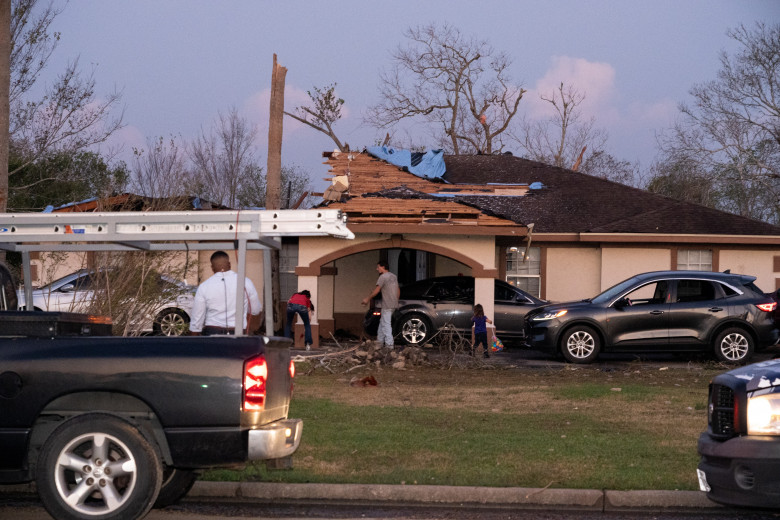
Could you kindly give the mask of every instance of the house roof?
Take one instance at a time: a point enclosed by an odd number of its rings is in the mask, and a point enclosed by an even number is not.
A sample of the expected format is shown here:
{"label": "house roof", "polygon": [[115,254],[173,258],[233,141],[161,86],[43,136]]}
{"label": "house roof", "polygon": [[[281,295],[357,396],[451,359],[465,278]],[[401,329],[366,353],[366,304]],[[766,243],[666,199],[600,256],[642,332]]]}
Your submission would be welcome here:
{"label": "house roof", "polygon": [[[721,241],[730,241],[733,236],[761,236],[775,244],[780,236],[780,227],[691,203],[681,201],[585,174],[510,155],[445,155],[446,172],[439,180],[426,179],[364,153],[327,154],[333,175],[341,182],[335,201],[323,203],[347,212],[351,224],[359,226],[373,225],[371,231],[414,232],[433,232],[424,228],[429,224],[448,224],[469,225],[485,233],[519,236],[525,235],[527,225],[534,223],[534,235],[547,234],[551,241],[556,234],[629,235],[645,235],[648,240],[660,240],[671,235],[682,237],[688,235],[721,236]],[[399,226],[405,224],[416,224],[406,230],[380,226]]]}
{"label": "house roof", "polygon": [[100,199],[94,198],[78,202],[72,202],[49,210],[53,212],[83,212],[106,211],[145,211],[165,209],[170,210],[174,209],[183,210],[204,210],[231,209],[225,206],[191,196],[159,198],[147,197],[130,193],[124,193]]}
{"label": "house roof", "polygon": [[585,174],[517,157],[502,155],[458,156],[445,156],[447,170],[443,178],[450,183],[467,183],[482,179],[488,182],[543,183],[542,189],[528,191],[523,197],[471,197],[472,201],[479,206],[515,222],[527,224],[534,222],[534,233],[641,233],[727,235],[767,235],[780,236],[780,227],[691,203],[684,202]]}

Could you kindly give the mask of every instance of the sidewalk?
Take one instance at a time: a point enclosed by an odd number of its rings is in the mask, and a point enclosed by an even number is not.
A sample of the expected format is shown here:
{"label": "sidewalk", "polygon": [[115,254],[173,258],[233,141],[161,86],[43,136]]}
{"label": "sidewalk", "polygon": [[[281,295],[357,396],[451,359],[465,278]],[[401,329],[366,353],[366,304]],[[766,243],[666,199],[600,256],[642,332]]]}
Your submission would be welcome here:
{"label": "sidewalk", "polygon": [[[545,509],[620,512],[697,512],[714,511],[724,508],[706,498],[704,493],[696,491],[666,491],[648,490],[624,491],[539,488],[504,488],[469,486],[391,485],[335,484],[283,484],[275,483],[198,481],[188,495],[188,499],[209,498],[256,500],[266,502],[277,501],[326,501],[397,504],[476,505],[530,509]],[[35,493],[34,485],[0,486],[0,495],[7,493]]]}

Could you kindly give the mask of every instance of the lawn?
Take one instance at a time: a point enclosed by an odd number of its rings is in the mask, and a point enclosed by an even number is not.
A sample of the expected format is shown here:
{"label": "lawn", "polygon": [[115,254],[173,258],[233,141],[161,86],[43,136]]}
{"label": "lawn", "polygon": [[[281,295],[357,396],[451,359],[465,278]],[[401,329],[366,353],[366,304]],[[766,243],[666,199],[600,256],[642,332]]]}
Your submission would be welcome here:
{"label": "lawn", "polygon": [[[707,384],[724,367],[694,366],[658,367],[636,362],[619,369],[605,369],[599,365],[552,368],[481,368],[444,370],[421,366],[408,370],[378,369],[360,374],[333,374],[317,371],[305,376],[306,365],[299,366],[290,416],[304,419],[303,438],[290,470],[267,470],[263,464],[252,464],[242,471],[217,470],[206,473],[206,479],[292,482],[462,485],[613,489],[696,489],[697,437],[706,427]],[[351,378],[370,374],[380,383],[376,386],[349,386]]]}

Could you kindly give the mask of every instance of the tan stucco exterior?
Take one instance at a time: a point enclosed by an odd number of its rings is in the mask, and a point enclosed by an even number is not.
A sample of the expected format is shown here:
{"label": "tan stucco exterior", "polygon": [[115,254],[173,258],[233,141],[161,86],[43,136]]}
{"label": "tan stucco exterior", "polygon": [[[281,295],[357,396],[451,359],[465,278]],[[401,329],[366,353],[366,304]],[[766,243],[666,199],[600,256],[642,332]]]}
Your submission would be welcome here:
{"label": "tan stucco exterior", "polygon": [[773,251],[769,250],[760,251],[740,250],[732,250],[722,249],[719,254],[719,270],[723,270],[730,269],[733,273],[750,274],[757,276],[756,283],[763,291],[769,292],[775,290],[777,281],[780,276],[780,272],[774,272],[775,258],[780,256],[780,250]]}
{"label": "tan stucco exterior", "polygon": [[558,302],[583,299],[593,296],[601,291],[601,249],[594,246],[586,247],[551,247],[547,249],[547,260],[546,271],[551,274],[542,283],[546,282],[546,296],[549,301]]}

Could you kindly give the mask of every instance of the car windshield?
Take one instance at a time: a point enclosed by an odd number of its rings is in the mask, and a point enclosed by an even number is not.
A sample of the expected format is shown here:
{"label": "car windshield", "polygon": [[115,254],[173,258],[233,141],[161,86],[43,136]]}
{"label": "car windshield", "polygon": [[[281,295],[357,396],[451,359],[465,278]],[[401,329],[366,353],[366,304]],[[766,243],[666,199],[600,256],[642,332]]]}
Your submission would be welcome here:
{"label": "car windshield", "polygon": [[592,302],[599,304],[608,303],[635,285],[638,281],[637,277],[632,277],[613,286],[591,299]]}
{"label": "car windshield", "polygon": [[70,279],[70,283],[72,283],[77,279],[73,275],[77,273],[71,273],[71,274],[64,276],[53,281],[48,284],[39,287],[39,290],[48,291],[53,290],[63,284],[66,279]]}

